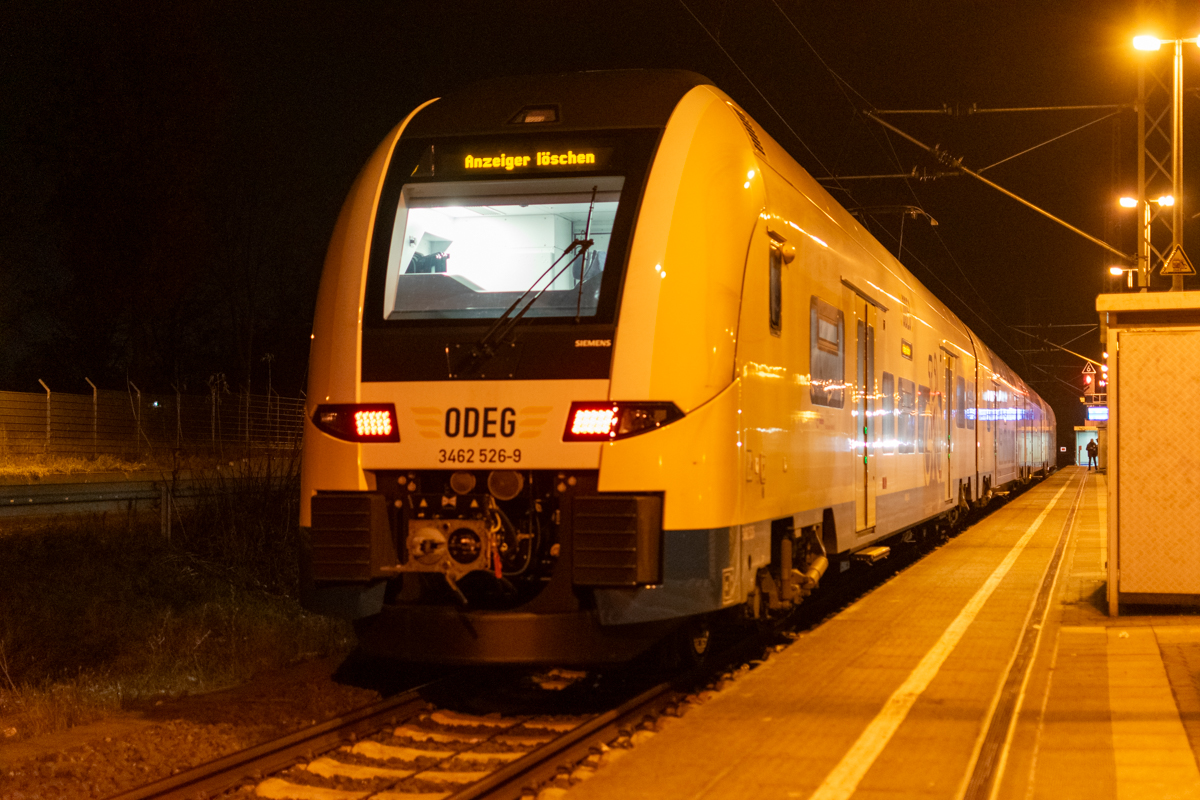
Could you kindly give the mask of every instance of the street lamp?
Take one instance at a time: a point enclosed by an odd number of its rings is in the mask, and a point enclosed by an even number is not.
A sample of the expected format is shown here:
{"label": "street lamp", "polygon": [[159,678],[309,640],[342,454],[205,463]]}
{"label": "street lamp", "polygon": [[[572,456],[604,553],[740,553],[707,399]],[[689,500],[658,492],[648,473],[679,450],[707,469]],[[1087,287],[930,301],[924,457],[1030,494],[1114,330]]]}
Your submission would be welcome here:
{"label": "street lamp", "polygon": [[[1157,205],[1161,208],[1175,206],[1175,198],[1170,195],[1163,195],[1156,198],[1147,198],[1143,201],[1134,197],[1126,196],[1120,197],[1118,202],[1121,207],[1130,209],[1142,207],[1141,228],[1138,239],[1138,253],[1137,266],[1131,273],[1129,280],[1132,287],[1132,272],[1138,272],[1138,288],[1147,289],[1150,284],[1150,247],[1152,214],[1151,205]],[[1115,275],[1120,273],[1112,271],[1122,269],[1118,267],[1113,267],[1109,270]],[[1144,197],[1144,190],[1138,194]]]}
{"label": "street lamp", "polygon": [[1108,268],[1109,274],[1118,280],[1122,275],[1126,276],[1126,284],[1129,288],[1133,288],[1134,284],[1134,274],[1139,271],[1137,267],[1127,268],[1115,265]]}
{"label": "street lamp", "polygon": [[[1183,90],[1182,69],[1182,46],[1185,42],[1200,45],[1200,37],[1173,39],[1162,39],[1147,35],[1140,35],[1133,38],[1134,49],[1145,51],[1158,51],[1164,43],[1174,43],[1174,61],[1172,115],[1172,196],[1180,201],[1172,204],[1172,254],[1182,248],[1183,217],[1182,212],[1182,103]],[[1140,286],[1149,287],[1149,227],[1148,222],[1144,230],[1147,263],[1144,283],[1139,279]],[[1183,275],[1172,275],[1172,290],[1183,290]],[[1139,194],[1144,193],[1144,187],[1139,187]],[[1139,246],[1139,260],[1143,253]]]}

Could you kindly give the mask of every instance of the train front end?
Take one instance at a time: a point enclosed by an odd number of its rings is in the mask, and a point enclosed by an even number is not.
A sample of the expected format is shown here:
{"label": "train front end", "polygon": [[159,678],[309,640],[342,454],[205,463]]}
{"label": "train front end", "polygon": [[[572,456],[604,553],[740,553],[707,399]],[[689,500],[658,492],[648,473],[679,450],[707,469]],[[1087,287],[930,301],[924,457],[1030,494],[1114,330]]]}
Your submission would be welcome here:
{"label": "train front end", "polygon": [[[611,385],[617,326],[631,245],[656,149],[679,98],[701,82],[687,73],[671,73],[648,86],[638,75],[602,79],[586,75],[521,83],[497,81],[417,109],[381,145],[351,190],[329,248],[314,321],[302,478],[303,586],[306,606],[356,619],[362,646],[377,655],[444,663],[597,663],[629,660],[680,623],[674,613],[605,620],[596,595],[658,584],[662,579],[663,492],[652,486],[636,491],[600,491],[601,447],[653,433],[685,416],[672,397],[612,398]],[[624,98],[617,125],[605,110],[605,97]]]}

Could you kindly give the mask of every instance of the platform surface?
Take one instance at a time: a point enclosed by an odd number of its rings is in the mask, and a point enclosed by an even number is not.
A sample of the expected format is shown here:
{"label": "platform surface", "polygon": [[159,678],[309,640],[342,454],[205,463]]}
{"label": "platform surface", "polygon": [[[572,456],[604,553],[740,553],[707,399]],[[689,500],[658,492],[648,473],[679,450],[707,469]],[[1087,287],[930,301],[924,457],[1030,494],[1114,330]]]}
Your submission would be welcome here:
{"label": "platform surface", "polygon": [[1200,798],[1200,690],[1200,617],[1196,609],[1122,608],[1120,618],[1106,616],[1106,488],[1104,475],[1072,466],[1037,484],[820,626],[567,794],[568,800],[656,798],[794,798],[1067,799]]}

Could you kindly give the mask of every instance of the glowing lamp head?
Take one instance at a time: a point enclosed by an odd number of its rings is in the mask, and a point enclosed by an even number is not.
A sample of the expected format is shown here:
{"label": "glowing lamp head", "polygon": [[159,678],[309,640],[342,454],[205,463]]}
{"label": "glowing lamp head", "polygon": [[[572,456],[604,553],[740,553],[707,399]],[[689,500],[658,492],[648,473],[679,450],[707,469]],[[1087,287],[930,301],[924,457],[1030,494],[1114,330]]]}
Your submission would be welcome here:
{"label": "glowing lamp head", "polygon": [[652,431],[683,417],[682,413],[672,402],[576,402],[571,405],[563,438],[564,441],[609,441],[621,439]]}
{"label": "glowing lamp head", "polygon": [[354,415],[356,434],[361,437],[386,437],[391,435],[393,428],[390,413],[385,410],[358,410]]}
{"label": "glowing lamp head", "polygon": [[578,436],[587,436],[608,435],[611,431],[614,423],[617,419],[617,410],[614,406],[607,408],[582,408],[576,409],[573,415],[571,425],[571,433]]}
{"label": "glowing lamp head", "polygon": [[1134,48],[1141,51],[1159,51],[1163,42],[1156,37],[1147,35],[1134,36],[1133,43]]}
{"label": "glowing lamp head", "polygon": [[317,428],[327,434],[341,440],[356,442],[399,442],[399,435],[394,404],[374,403],[376,404],[323,404],[318,406],[311,421]]}
{"label": "glowing lamp head", "polygon": [[1124,208],[1136,208],[1138,204],[1138,199],[1131,197],[1121,197],[1119,200],[1119,205]]}
{"label": "glowing lamp head", "polygon": [[1159,205],[1165,207],[1170,207],[1174,205],[1175,201],[1174,197],[1170,195],[1164,195],[1155,199],[1155,202]]}
{"label": "glowing lamp head", "polygon": [[1114,276],[1120,276],[1123,274],[1124,270],[1121,266],[1111,266],[1109,269],[1109,273]]}

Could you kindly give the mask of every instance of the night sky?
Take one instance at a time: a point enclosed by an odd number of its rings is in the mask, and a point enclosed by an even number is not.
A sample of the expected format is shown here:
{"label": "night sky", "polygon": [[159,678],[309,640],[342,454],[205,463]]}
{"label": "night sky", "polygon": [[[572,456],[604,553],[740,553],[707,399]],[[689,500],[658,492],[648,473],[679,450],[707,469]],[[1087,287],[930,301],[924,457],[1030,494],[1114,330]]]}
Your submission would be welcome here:
{"label": "night sky", "polygon": [[[39,377],[58,392],[88,392],[85,376],[104,388],[123,389],[128,378],[145,390],[204,392],[210,375],[223,372],[232,386],[274,390],[295,397],[304,386],[309,330],[324,250],[347,189],[375,146],[415,105],[489,75],[666,66],[698,71],[727,91],[817,178],[943,170],[933,159],[862,115],[865,109],[983,108],[1132,103],[1136,95],[1135,2],[847,0],[618,0],[564,3],[294,2],[8,2],[0,30],[0,390],[39,391]],[[1019,353],[1031,345],[1012,325],[1095,324],[1095,294],[1110,289],[1110,254],[967,176],[931,180],[847,180],[831,190],[847,208],[919,206],[940,224],[883,210],[865,217],[870,228],[903,262],[1047,398],[1067,425],[1083,423],[1078,401],[1081,363],[1059,352]],[[1012,114],[889,116],[891,122],[929,145],[938,144],[996,182],[1128,253],[1135,249],[1133,220],[1115,206],[1117,195],[1136,193],[1136,116],[1127,110],[997,166],[991,165],[1111,113],[1078,110]],[[1101,351],[1094,331],[1067,345],[1094,358]],[[1200,84],[1200,53],[1187,50],[1185,84]],[[1087,329],[1056,328],[1042,333],[1063,344]],[[1189,221],[1184,244],[1200,233]]]}

